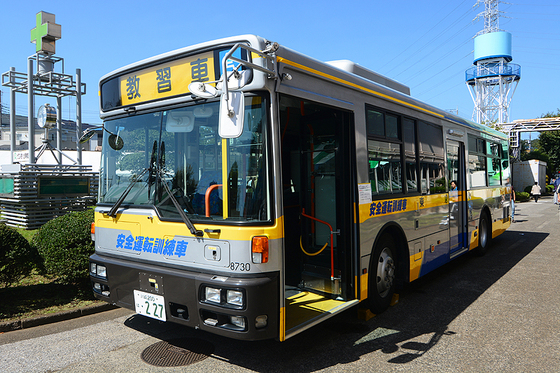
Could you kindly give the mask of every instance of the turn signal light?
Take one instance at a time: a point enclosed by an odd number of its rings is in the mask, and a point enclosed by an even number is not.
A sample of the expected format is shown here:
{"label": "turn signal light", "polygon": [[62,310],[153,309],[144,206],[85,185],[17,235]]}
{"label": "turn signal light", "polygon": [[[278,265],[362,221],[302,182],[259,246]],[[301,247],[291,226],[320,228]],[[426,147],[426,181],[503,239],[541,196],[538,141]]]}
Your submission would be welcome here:
{"label": "turn signal light", "polygon": [[269,254],[268,237],[262,236],[257,236],[252,238],[252,261],[257,264],[262,263],[267,263]]}

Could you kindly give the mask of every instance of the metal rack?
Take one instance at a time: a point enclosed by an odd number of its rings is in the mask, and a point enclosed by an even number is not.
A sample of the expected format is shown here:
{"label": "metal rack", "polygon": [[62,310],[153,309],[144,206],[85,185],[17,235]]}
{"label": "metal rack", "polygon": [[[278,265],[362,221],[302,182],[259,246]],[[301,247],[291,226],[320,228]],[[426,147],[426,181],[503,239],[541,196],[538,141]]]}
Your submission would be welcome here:
{"label": "metal rack", "polygon": [[[72,211],[82,211],[96,203],[98,186],[98,173],[92,171],[91,166],[73,165],[14,164],[1,166],[0,177],[4,182],[4,187],[0,196],[0,203],[1,219],[9,226],[30,229],[37,229],[50,220]],[[72,179],[73,184],[62,187],[65,181]],[[44,185],[46,181],[55,185],[49,188]],[[79,184],[75,184],[77,179]]]}

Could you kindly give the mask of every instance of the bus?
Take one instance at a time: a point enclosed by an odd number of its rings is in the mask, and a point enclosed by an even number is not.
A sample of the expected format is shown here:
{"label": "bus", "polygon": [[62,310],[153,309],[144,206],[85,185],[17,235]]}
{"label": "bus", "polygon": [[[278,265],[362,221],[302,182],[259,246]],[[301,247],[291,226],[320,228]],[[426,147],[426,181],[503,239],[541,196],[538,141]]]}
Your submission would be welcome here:
{"label": "bus", "polygon": [[161,321],[172,322],[239,340],[287,339],[351,308],[382,312],[394,302],[397,289],[471,250],[484,254],[493,239],[510,226],[510,202],[508,141],[504,134],[413,99],[407,86],[346,60],[322,62],[255,35],[243,35],[194,45],[128,65],[100,78],[99,89],[103,137],[98,199],[92,231],[96,251],[90,258],[90,276],[95,297]]}

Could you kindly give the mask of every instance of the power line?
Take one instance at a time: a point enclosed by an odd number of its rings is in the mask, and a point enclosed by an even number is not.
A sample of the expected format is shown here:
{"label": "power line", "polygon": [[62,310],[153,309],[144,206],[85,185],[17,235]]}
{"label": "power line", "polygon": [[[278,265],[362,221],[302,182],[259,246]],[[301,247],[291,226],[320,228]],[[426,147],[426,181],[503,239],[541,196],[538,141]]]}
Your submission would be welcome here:
{"label": "power line", "polygon": [[[435,29],[456,10],[464,4],[468,0],[465,0],[461,3],[444,17],[437,23],[427,31],[413,43],[403,50],[396,56],[392,59],[388,61],[385,65],[381,67],[381,70],[405,53],[409,51],[413,46],[417,45],[419,41],[425,38],[431,31]],[[414,56],[425,47],[425,45],[429,44],[443,32],[447,30],[450,26],[449,26],[429,41],[417,48],[413,53],[409,54]],[[409,60],[405,60],[402,62],[394,66],[388,71],[384,74],[387,75],[396,68]],[[460,18],[465,17],[461,16]]]}
{"label": "power line", "polygon": [[527,3],[509,3],[512,5],[520,5],[534,7],[542,6],[543,7],[559,7],[560,9],[560,4],[545,4]]}
{"label": "power line", "polygon": [[[449,51],[444,55],[440,57],[438,57],[438,60],[442,60],[449,56],[454,52],[458,50],[468,43],[472,41],[473,40],[469,38],[469,39],[465,41],[461,44],[459,44],[453,49]],[[471,54],[471,52],[469,52],[466,56],[462,57],[449,65],[446,68],[442,69],[438,69],[438,72],[433,75],[432,76],[432,77],[438,74],[459,62],[463,60],[463,59]],[[464,30],[468,25],[467,26],[463,28],[456,33],[440,45],[446,44],[445,43],[453,38],[458,34]],[[415,86],[416,87],[423,83],[431,78],[431,77],[420,83]],[[432,51],[434,51],[440,47],[436,46]],[[430,60],[425,62],[430,63]]]}
{"label": "power line", "polygon": [[[435,76],[439,75],[443,72],[454,66],[465,58],[472,54],[470,53],[469,53],[453,63],[449,65],[445,68],[441,70],[439,70],[434,74],[427,78],[423,81],[412,88],[416,88],[420,86],[426,82],[433,79]],[[435,84],[428,90],[421,93],[424,94],[434,89],[439,87],[439,85]],[[461,73],[464,74],[464,70],[461,70]]]}

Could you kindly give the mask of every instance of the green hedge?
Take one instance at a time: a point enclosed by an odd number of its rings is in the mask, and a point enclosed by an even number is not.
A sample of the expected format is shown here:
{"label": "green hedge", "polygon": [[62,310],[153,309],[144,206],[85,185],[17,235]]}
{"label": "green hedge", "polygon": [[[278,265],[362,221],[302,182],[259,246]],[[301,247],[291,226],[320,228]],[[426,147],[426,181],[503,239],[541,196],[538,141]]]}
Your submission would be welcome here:
{"label": "green hedge", "polygon": [[52,276],[57,277],[60,282],[70,284],[86,283],[89,277],[88,258],[94,251],[94,245],[91,239],[91,224],[94,220],[94,211],[90,209],[79,212],[73,212],[49,221],[39,229],[31,243],[37,247],[39,253],[43,259],[45,274]]}
{"label": "green hedge", "polygon": [[29,244],[29,242],[15,229],[5,225],[4,223],[0,223],[0,282],[6,284],[11,284],[28,275],[32,270],[40,265],[41,260],[36,248]]}
{"label": "green hedge", "polygon": [[520,202],[522,202],[529,201],[531,197],[530,193],[524,192],[516,192],[515,195],[515,201]]}

